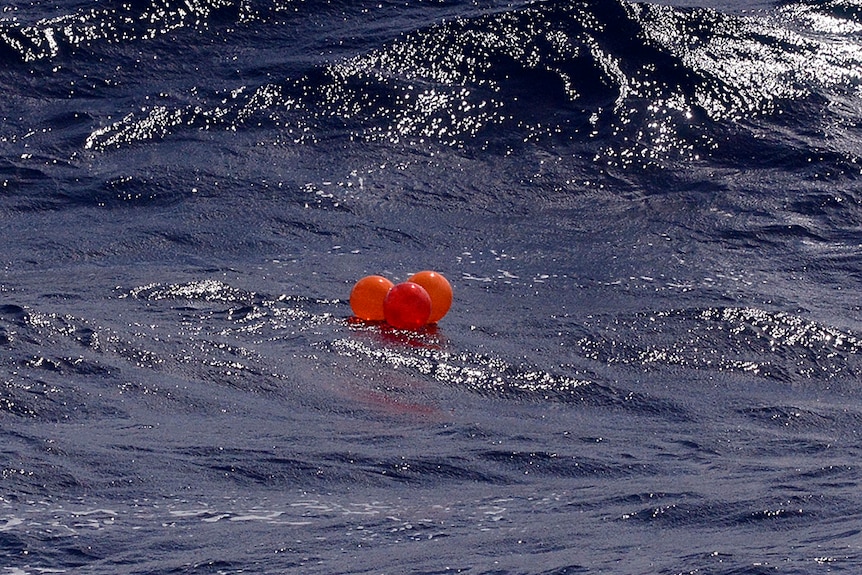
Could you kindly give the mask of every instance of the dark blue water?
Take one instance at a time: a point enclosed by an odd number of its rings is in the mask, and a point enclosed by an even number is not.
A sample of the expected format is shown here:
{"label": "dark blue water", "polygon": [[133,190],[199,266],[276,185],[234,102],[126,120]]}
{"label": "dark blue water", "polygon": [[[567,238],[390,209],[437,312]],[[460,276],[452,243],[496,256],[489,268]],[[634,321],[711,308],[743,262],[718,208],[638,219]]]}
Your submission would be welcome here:
{"label": "dark blue water", "polygon": [[[679,0],[658,4],[606,0],[581,2],[238,0],[12,1],[0,11],[0,573],[147,573],[794,574],[862,572],[862,335],[862,4],[854,0],[796,2]],[[353,281],[372,272],[401,281],[422,268],[441,271],[455,287],[455,306],[436,328],[409,334],[353,321],[347,299]]]}

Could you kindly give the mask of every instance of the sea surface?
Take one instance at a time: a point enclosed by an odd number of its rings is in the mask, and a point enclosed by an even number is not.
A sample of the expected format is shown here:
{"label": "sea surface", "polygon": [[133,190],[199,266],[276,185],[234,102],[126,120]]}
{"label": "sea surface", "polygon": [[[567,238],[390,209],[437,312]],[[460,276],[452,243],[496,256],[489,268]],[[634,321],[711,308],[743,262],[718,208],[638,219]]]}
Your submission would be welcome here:
{"label": "sea surface", "polygon": [[[492,0],[4,0],[0,19],[0,575],[93,574],[750,574],[862,573],[862,4],[859,0],[496,1]],[[400,281],[425,268],[445,274],[455,289],[454,307],[437,325],[412,333],[352,319],[348,299],[353,282],[370,273]]]}

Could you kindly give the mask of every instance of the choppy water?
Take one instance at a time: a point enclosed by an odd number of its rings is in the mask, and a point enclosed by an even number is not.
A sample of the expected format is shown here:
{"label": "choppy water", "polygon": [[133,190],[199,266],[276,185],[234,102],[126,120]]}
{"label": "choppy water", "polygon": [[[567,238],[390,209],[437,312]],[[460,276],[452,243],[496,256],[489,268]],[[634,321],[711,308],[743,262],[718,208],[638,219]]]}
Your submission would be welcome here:
{"label": "choppy water", "polygon": [[[0,486],[0,573],[456,573],[497,574],[858,573],[862,567],[862,498],[860,494],[862,210],[862,5],[855,1],[498,2],[176,1],[31,1],[0,7]],[[407,334],[353,321],[346,300],[353,281],[373,272],[398,280],[427,267],[444,273],[455,287],[455,306],[436,329]]]}

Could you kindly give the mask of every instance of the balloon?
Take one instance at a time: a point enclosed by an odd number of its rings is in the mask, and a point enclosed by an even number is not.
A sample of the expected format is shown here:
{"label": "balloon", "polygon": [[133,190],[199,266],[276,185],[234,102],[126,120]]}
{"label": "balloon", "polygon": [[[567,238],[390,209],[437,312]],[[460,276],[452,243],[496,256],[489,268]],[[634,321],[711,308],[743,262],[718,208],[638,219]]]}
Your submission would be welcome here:
{"label": "balloon", "polygon": [[383,302],[383,309],[386,322],[397,329],[406,329],[413,330],[418,329],[426,325],[431,312],[432,301],[428,293],[421,285],[411,282],[403,282],[390,289]]}
{"label": "balloon", "polygon": [[392,282],[386,278],[378,275],[369,275],[356,282],[350,294],[350,305],[355,315],[362,320],[371,321],[383,321],[385,317],[383,303],[386,296],[393,286]]}
{"label": "balloon", "polygon": [[445,316],[451,306],[453,298],[453,292],[449,283],[443,275],[434,271],[426,270],[413,275],[406,281],[420,284],[428,293],[432,301],[431,313],[429,319],[429,323],[435,323]]}

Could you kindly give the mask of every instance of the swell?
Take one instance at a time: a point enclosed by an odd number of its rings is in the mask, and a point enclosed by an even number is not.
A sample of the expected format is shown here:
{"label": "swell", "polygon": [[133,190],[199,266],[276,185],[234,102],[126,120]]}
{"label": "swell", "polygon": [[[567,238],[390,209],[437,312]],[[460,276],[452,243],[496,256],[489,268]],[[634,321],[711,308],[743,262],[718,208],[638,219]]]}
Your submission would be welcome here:
{"label": "swell", "polygon": [[[291,296],[267,296],[235,288],[222,282],[209,280],[175,284],[143,285],[120,296],[121,309],[136,308],[154,321],[176,327],[169,333],[151,326],[125,327],[60,313],[48,313],[17,305],[4,306],[0,320],[0,335],[8,354],[4,363],[12,375],[3,382],[0,413],[46,421],[127,417],[139,404],[160,410],[197,412],[210,410],[212,389],[231,389],[243,394],[279,397],[292,393],[304,364],[282,359],[286,349],[295,359],[324,352],[347,374],[373,366],[384,371],[396,371],[454,389],[502,400],[557,403],[623,410],[635,414],[684,421],[690,414],[675,402],[604,382],[585,369],[550,370],[541,366],[510,362],[501,357],[461,350],[432,331],[413,335],[350,322],[344,315],[344,303]],[[117,401],[122,396],[133,402]]]}
{"label": "swell", "polygon": [[[844,190],[854,201],[831,205],[833,183],[859,178],[859,88],[862,71],[857,14],[838,3],[788,4],[770,12],[743,15],[624,2],[544,2],[504,8],[496,6],[402,7],[386,3],[379,15],[362,15],[365,4],[213,1],[112,3],[86,11],[0,21],[0,43],[18,62],[0,74],[0,82],[27,115],[11,120],[0,142],[7,160],[0,168],[1,183],[31,211],[82,200],[113,204],[174,203],[185,198],[174,190],[209,171],[190,173],[188,160],[211,161],[185,152],[216,143],[230,155],[236,150],[288,150],[304,156],[359,145],[361,158],[395,149],[428,154],[444,149],[476,162],[548,154],[558,158],[550,187],[562,194],[589,193],[593,187],[663,193],[695,182],[722,190],[762,184],[763,178],[790,178],[799,198],[789,208],[807,211],[811,202],[824,203],[825,218],[857,218],[855,193]],[[729,230],[726,242],[746,245],[784,230],[770,226],[763,230]],[[93,158],[104,168],[79,196],[81,173]],[[128,175],[135,165],[143,172],[168,174],[163,181]],[[44,193],[45,180],[64,179],[57,191]]]}
{"label": "swell", "polygon": [[249,3],[230,0],[202,0],[186,1],[164,0],[136,0],[129,2],[111,1],[99,4],[96,8],[82,9],[72,13],[49,16],[26,23],[0,21],[0,51],[8,56],[15,55],[20,61],[29,62],[54,58],[94,44],[121,44],[155,38],[180,28],[218,24],[220,21],[239,22],[248,17]]}
{"label": "swell", "polygon": [[[297,452],[292,446],[305,443],[301,423],[296,436],[273,451],[249,447],[226,449],[208,444],[211,430],[193,432],[167,423],[199,418],[220,425],[222,433],[248,433],[246,419],[223,415],[223,409],[248,410],[256,417],[319,418],[318,408],[337,419],[341,413],[355,420],[364,392],[400,405],[412,420],[434,417],[434,397],[443,392],[520,405],[539,404],[550,413],[561,408],[600,418],[614,415],[681,429],[711,424],[694,402],[640,384],[649,372],[703,386],[734,376],[754,385],[763,381],[817,391],[818,401],[777,397],[764,402],[746,400],[724,411],[758,441],[737,447],[760,458],[784,458],[789,454],[827,456],[836,430],[855,430],[862,417],[852,406],[837,405],[842,393],[856,393],[862,342],[853,333],[794,315],[752,308],[698,308],[613,317],[598,316],[545,328],[569,334],[578,366],[537,364],[480,352],[433,332],[407,334],[349,321],[344,301],[257,293],[213,279],[178,283],[152,283],[124,291],[103,304],[135,322],[90,319],[13,304],[0,306],[0,345],[5,375],[0,386],[0,426],[19,464],[0,471],[18,493],[39,494],[49,486],[72,492],[98,486],[115,489],[146,480],[144,470],[168,468],[177,481],[192,473],[215,481],[224,478],[239,486],[300,484],[304,481],[375,486],[469,481],[503,485],[518,483],[525,470],[552,478],[634,478],[659,472],[657,467],[637,461],[612,462],[542,448],[506,449],[486,445],[467,456],[416,455],[406,459],[341,448]],[[765,507],[771,514],[750,511],[756,502],[726,504],[711,500],[687,501],[627,511],[629,519],[670,525],[805,523],[817,515],[790,514],[787,506]],[[87,441],[106,442],[107,461],[134,459],[141,466],[131,471],[70,447],[62,454],[50,443],[27,435],[37,429],[29,422],[63,424]],[[708,465],[715,455],[708,448],[691,444],[700,465]],[[144,446],[132,439],[140,427],[160,447]],[[384,445],[402,440],[385,425],[378,441]],[[774,479],[792,483],[797,473],[817,473],[795,467]],[[846,474],[828,473],[821,483],[840,482]]]}
{"label": "swell", "polygon": [[814,385],[852,385],[860,373],[860,355],[862,343],[855,334],[796,315],[750,307],[718,307],[714,308],[672,310],[611,319],[606,323],[600,320],[588,323],[586,334],[576,333],[576,346],[584,356],[610,365],[635,366],[641,369],[665,369],[676,366],[699,371],[743,374],[786,384],[798,385],[807,381]]}
{"label": "swell", "polygon": [[[462,349],[433,331],[412,335],[348,321],[343,301],[257,294],[212,279],[187,283],[143,285],[119,296],[121,309],[131,308],[175,329],[169,335],[154,328],[122,326],[10,304],[0,307],[0,345],[8,351],[3,362],[10,376],[4,380],[0,411],[18,417],[58,420],[124,416],[127,404],[106,399],[125,394],[170,410],[207,410],[207,402],[194,394],[208,395],[210,388],[228,388],[244,393],[280,396],[290,391],[302,367],[280,359],[286,348],[298,358],[325,352],[350,379],[361,380],[368,369],[405,373],[414,378],[495,399],[546,402],[620,410],[639,415],[687,422],[692,414],[672,400],[624,386],[606,374],[633,369],[640,373],[657,372],[732,374],[798,387],[851,391],[861,371],[862,343],[856,334],[795,315],[749,307],[726,307],[683,309],[608,318],[597,316],[571,326],[562,322],[557,326],[576,362],[552,368]],[[806,408],[780,405],[745,413],[752,420],[770,419],[774,409],[803,414]],[[194,383],[198,389],[185,392],[170,388],[172,381]],[[777,420],[798,424],[809,420],[802,415],[783,415]]]}
{"label": "swell", "polygon": [[[93,131],[86,147],[101,150],[167,137],[178,130],[234,129],[261,125],[280,132],[285,140],[314,141],[342,132],[354,139],[417,143],[426,142],[507,153],[525,141],[591,151],[612,166],[633,167],[727,154],[727,162],[737,162],[739,147],[755,157],[776,157],[789,161],[826,145],[822,132],[805,127],[831,121],[852,132],[852,118],[829,113],[828,101],[854,96],[861,69],[855,33],[817,34],[805,30],[813,9],[743,17],[702,9],[683,9],[621,2],[551,2],[455,19],[399,34],[376,48],[316,65],[311,72],[282,81],[236,86],[226,98],[179,107],[167,105],[132,112],[119,121]],[[782,124],[788,136],[778,141],[758,141],[759,127],[750,123],[759,116]],[[851,152],[837,143],[839,158]]]}

